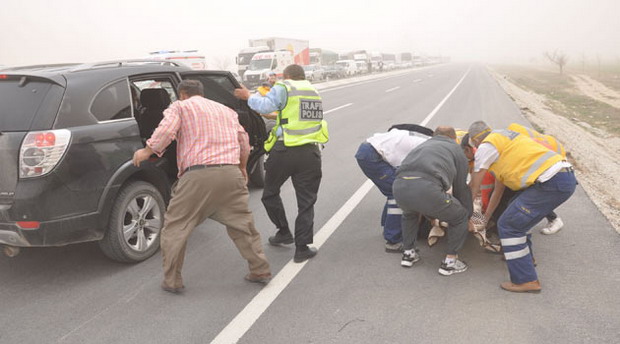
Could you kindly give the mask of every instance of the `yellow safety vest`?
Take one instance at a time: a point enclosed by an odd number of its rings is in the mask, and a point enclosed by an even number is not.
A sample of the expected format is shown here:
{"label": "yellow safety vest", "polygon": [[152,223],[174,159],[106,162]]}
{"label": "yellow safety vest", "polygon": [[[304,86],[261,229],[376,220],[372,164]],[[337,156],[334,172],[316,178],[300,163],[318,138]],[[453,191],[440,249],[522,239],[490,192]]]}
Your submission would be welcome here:
{"label": "yellow safety vest", "polygon": [[458,129],[455,130],[456,134],[456,142],[460,145],[464,136],[467,134],[467,131],[462,130]]}
{"label": "yellow safety vest", "polygon": [[562,144],[557,141],[553,136],[540,133],[533,129],[520,125],[516,123],[511,123],[507,129],[518,133],[523,134],[531,138],[553,151],[561,155],[566,160],[566,152]]}
{"label": "yellow safety vest", "polygon": [[482,141],[491,144],[499,151],[499,158],[490,166],[489,171],[501,182],[512,190],[517,191],[530,186],[534,183],[540,175],[554,164],[563,160],[562,156],[550,150],[526,136],[510,130],[497,130],[492,132]]}
{"label": "yellow safety vest", "polygon": [[[323,118],[322,100],[317,91],[307,80],[286,80],[276,84],[285,88],[287,92],[287,102],[285,106],[278,114],[276,125],[272,130],[269,137],[264,144],[265,149],[268,153],[279,139],[283,140],[285,146],[291,147],[295,146],[299,146],[311,143],[324,143],[328,141],[329,137],[327,123]],[[282,136],[280,139],[276,134],[280,126],[282,129]]]}

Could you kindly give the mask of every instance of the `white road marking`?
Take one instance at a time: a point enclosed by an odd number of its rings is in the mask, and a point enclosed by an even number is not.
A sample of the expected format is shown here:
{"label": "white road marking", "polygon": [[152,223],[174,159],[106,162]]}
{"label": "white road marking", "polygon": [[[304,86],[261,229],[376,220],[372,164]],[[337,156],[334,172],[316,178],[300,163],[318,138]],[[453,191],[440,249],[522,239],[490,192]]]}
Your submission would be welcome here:
{"label": "white road marking", "polygon": [[[301,263],[295,263],[291,260],[279,272],[244,308],[213,340],[210,344],[224,344],[237,343],[241,338],[252,326],[303,268],[308,261]],[[329,238],[346,218],[358,205],[372,188],[373,184],[371,180],[367,179],[362,185],[328,221],[317,233],[314,237],[314,246],[320,248]],[[425,125],[429,122],[461,83],[472,68],[470,67],[465,74],[450,92],[439,104],[420,124]],[[335,108],[328,111],[334,111],[339,108]]]}
{"label": "white road marking", "polygon": [[324,114],[324,115],[338,110],[344,108],[348,107],[352,105],[353,105],[353,103],[349,103],[338,107],[328,110],[322,113]]}
{"label": "white road marking", "polygon": [[422,81],[422,79],[417,79],[413,80],[413,83],[416,83]]}
{"label": "white road marking", "polygon": [[458,87],[469,73],[471,69],[471,66],[459,81],[454,87],[429,115],[420,123],[420,125],[425,126],[439,110]]}
{"label": "white road marking", "polygon": [[386,90],[385,92],[387,93],[391,92],[400,88],[400,86],[397,86]]}
{"label": "white road marking", "polygon": [[331,87],[323,89],[319,89],[319,93],[321,94],[332,91],[361,85],[374,82],[388,79],[397,77],[401,77],[419,71],[419,68],[418,70],[414,70],[400,74],[386,76],[378,77],[373,79],[365,80],[357,82],[352,82],[347,84],[336,86]]}
{"label": "white road marking", "polygon": [[[291,259],[282,269],[246,306],[214,339],[210,344],[222,344],[237,343],[240,338],[244,335],[271,304],[296,276],[301,271],[308,261],[301,263],[294,263]],[[361,201],[373,186],[372,181],[367,180],[353,195],[330,219],[317,233],[314,237],[314,246],[320,248]]]}

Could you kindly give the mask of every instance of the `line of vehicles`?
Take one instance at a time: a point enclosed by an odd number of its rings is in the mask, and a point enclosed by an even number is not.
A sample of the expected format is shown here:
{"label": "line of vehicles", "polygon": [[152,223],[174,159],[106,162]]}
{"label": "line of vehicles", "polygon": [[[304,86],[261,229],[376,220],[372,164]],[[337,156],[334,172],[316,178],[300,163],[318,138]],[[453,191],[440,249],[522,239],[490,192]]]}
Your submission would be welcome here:
{"label": "line of vehicles", "polygon": [[[363,74],[374,73],[448,62],[450,58],[439,56],[429,56],[418,53],[404,52],[398,54],[364,50],[357,50],[345,53],[338,53],[330,50],[319,48],[310,48],[308,40],[274,37],[248,40],[249,46],[240,50],[236,57],[237,73],[233,72],[234,76],[247,87],[252,89],[262,84],[271,72],[275,72],[278,77],[282,77],[283,70],[287,66],[294,63],[303,66],[308,80],[315,82],[344,78]],[[152,52],[145,58],[160,61],[169,61],[179,63],[195,70],[203,70],[207,69],[206,57],[197,50],[167,50]]]}
{"label": "line of vehicles", "polygon": [[270,72],[275,72],[278,77],[282,76],[283,69],[291,63],[302,65],[306,73],[306,78],[313,82],[354,76],[362,74],[387,71],[402,68],[409,68],[433,64],[448,62],[448,57],[430,56],[407,52],[396,54],[383,53],[375,51],[359,50],[341,54],[326,49],[309,47],[309,41],[296,39],[271,37],[270,38],[254,39],[249,39],[249,47],[241,49],[236,59],[239,74],[244,84],[249,88],[257,87],[265,80]]}

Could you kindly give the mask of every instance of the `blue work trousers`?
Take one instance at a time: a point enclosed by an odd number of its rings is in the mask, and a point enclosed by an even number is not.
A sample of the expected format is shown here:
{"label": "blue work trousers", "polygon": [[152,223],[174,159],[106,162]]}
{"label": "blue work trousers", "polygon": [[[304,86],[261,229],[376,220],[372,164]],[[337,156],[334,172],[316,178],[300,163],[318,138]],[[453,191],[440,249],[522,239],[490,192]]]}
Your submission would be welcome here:
{"label": "blue work trousers", "polygon": [[577,183],[573,172],[563,170],[544,183],[536,183],[524,190],[512,201],[499,219],[498,230],[512,283],[519,284],[539,280],[533,263],[533,257],[531,249],[531,237],[530,230],[539,222],[565,201],[574,193]]}
{"label": "blue work trousers", "polygon": [[386,162],[370,143],[364,141],[360,146],[355,156],[360,167],[363,172],[378,188],[387,198],[387,200],[384,206],[381,218],[381,225],[383,228],[383,235],[385,240],[390,243],[398,243],[402,241],[401,225],[402,219],[402,211],[397,205],[392,192],[392,186],[394,182],[396,173],[396,169]]}

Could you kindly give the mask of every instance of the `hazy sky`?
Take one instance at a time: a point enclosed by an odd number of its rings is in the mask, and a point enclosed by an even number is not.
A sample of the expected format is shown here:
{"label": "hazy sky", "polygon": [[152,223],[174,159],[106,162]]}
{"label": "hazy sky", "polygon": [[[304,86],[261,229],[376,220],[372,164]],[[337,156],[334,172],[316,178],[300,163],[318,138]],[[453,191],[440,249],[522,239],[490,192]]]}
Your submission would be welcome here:
{"label": "hazy sky", "polygon": [[396,53],[410,51],[449,55],[455,60],[476,60],[484,62],[513,61],[528,62],[532,57],[540,59],[544,50],[561,49],[571,54],[573,61],[580,60],[582,51],[593,59],[597,53],[609,59],[620,60],[620,0],[416,0],[346,1],[220,0],[122,0],[0,0],[0,65],[92,61],[145,56],[150,51],[166,49],[199,49],[213,61],[227,57],[231,62],[240,48],[247,46],[247,39],[275,36],[308,39],[311,47],[319,47],[341,52],[362,49]]}

